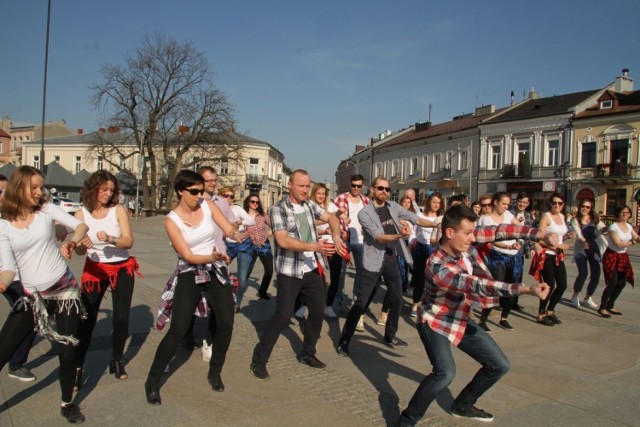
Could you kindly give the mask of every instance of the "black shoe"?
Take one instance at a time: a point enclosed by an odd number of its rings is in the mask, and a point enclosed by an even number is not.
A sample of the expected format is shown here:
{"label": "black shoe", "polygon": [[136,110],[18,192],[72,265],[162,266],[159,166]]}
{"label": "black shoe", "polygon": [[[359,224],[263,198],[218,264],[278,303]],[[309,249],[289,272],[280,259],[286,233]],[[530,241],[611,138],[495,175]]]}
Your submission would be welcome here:
{"label": "black shoe", "polygon": [[145,383],[145,390],[147,402],[152,405],[161,405],[161,399],[159,391],[159,387],[157,383],[153,384],[148,379]]}
{"label": "black shoe", "polygon": [[550,321],[557,325],[562,323],[560,319],[559,320],[555,314],[551,314],[546,316]]}
{"label": "black shoe", "polygon": [[396,346],[404,347],[409,346],[407,342],[397,337],[393,337],[395,338],[389,339],[385,338],[383,341],[385,345],[386,345],[391,348],[398,347]]}
{"label": "black shoe", "polygon": [[521,305],[517,304],[513,306],[512,309],[516,311],[524,311],[524,307]]}
{"label": "black shoe", "polygon": [[76,391],[77,391],[81,388],[82,382],[82,380],[83,368],[77,368],[74,382],[74,386],[73,390]]}
{"label": "black shoe", "polygon": [[514,329],[506,319],[502,319],[504,320],[500,320],[499,325],[502,328],[509,331],[513,331]]}
{"label": "black shoe", "polygon": [[268,293],[264,292],[259,292],[258,295],[260,299],[269,300],[271,299],[271,297]]}
{"label": "black shoe", "polygon": [[121,361],[117,361],[112,359],[109,363],[109,373],[114,374],[115,378],[119,380],[125,380],[129,377],[128,376]]}
{"label": "black shoe", "polygon": [[321,370],[326,368],[326,364],[322,362],[314,355],[300,355],[296,357],[300,364],[301,363],[305,364],[312,368]]}
{"label": "black shoe", "polygon": [[550,327],[555,326],[555,323],[545,316],[546,317],[541,318],[537,318],[536,321],[538,323],[545,326],[549,326]]}
{"label": "black shoe", "polygon": [[212,375],[208,376],[208,381],[211,386],[213,391],[219,392],[223,392],[225,388],[223,382],[222,382],[220,374],[214,374],[216,375]]}
{"label": "black shoe", "polygon": [[262,363],[255,363],[255,362],[250,364],[250,370],[255,377],[259,380],[264,381],[269,380],[270,376],[266,368],[266,364]]}
{"label": "black shoe", "polygon": [[342,357],[350,357],[350,354],[348,346],[349,344],[345,341],[341,341],[338,345],[336,349],[338,355]]}
{"label": "black shoe", "polygon": [[598,314],[604,318],[610,318],[611,316],[611,315],[609,311],[604,309],[600,309],[596,312],[598,312]]}
{"label": "black shoe", "polygon": [[460,409],[454,404],[451,409],[451,414],[456,417],[463,418],[471,419],[484,422],[490,422],[494,420],[493,414],[488,413],[481,409],[474,406],[468,409],[464,410]]}
{"label": "black shoe", "polygon": [[74,403],[70,403],[61,407],[61,415],[66,418],[69,423],[76,424],[80,424],[85,421],[85,417],[81,412],[79,407]]}
{"label": "black shoe", "polygon": [[615,309],[611,308],[607,311],[612,315],[621,316],[622,314],[623,313]]}
{"label": "black shoe", "polygon": [[487,321],[482,320],[477,324],[488,334],[492,334],[492,332],[488,326],[486,322]]}

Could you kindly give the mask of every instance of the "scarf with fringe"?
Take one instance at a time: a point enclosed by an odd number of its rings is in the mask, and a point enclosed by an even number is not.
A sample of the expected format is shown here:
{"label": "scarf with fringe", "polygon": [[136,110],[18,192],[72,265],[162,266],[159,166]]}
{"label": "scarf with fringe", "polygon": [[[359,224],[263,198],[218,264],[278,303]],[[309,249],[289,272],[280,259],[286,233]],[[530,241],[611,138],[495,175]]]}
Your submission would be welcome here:
{"label": "scarf with fringe", "polygon": [[134,272],[140,278],[145,277],[139,271],[139,265],[135,257],[131,257],[124,262],[110,263],[97,262],[92,260],[87,257],[85,263],[81,279],[82,291],[91,292],[97,290],[102,291],[99,287],[103,284],[107,284],[111,289],[115,289],[117,282],[117,277],[120,270],[125,269],[129,276],[133,276]]}

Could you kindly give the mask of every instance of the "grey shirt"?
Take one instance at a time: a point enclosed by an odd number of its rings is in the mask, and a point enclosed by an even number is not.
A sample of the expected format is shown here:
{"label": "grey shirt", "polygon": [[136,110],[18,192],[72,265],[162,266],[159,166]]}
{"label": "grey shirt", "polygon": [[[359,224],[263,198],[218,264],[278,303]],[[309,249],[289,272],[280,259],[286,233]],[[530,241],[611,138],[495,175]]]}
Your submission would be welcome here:
{"label": "grey shirt", "polygon": [[[379,272],[382,266],[386,245],[377,241],[375,237],[385,234],[382,224],[378,216],[374,203],[369,203],[359,212],[358,217],[363,230],[364,242],[364,246],[363,265],[366,270],[374,272]],[[386,202],[396,230],[399,235],[401,227],[399,221],[401,219],[416,224],[418,218],[417,214],[411,212],[394,202]],[[404,239],[399,239],[396,243],[396,250],[398,254],[401,254],[408,264],[412,264],[413,261]]]}

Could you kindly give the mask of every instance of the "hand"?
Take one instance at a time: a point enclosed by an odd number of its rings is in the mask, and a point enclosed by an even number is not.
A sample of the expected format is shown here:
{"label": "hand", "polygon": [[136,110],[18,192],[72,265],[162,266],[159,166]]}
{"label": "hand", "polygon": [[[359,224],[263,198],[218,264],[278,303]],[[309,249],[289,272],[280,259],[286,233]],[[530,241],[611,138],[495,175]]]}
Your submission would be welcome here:
{"label": "hand", "polygon": [[88,236],[85,236],[80,242],[86,249],[92,248],[93,244],[91,240]]}
{"label": "hand", "polygon": [[320,252],[327,257],[329,257],[336,253],[336,248],[334,244],[329,242],[325,240],[322,240],[318,241],[318,250],[316,251]]}
{"label": "hand", "polygon": [[343,223],[345,226],[346,227],[350,224],[351,220],[348,216],[346,216],[346,215],[342,217]]}
{"label": "hand", "polygon": [[105,242],[109,242],[109,238],[110,238],[106,232],[102,231],[98,231],[96,234],[96,236],[99,241]]}
{"label": "hand", "polygon": [[519,251],[521,247],[521,244],[518,242],[517,242],[512,245],[511,244],[512,249],[518,250]]}
{"label": "hand", "polygon": [[550,290],[550,286],[545,283],[541,283],[533,285],[529,286],[531,294],[536,296],[541,300],[542,300],[546,299],[549,294]]}
{"label": "hand", "polygon": [[69,260],[71,260],[71,256],[74,248],[75,248],[76,244],[72,241],[68,241],[60,246],[60,252],[63,257]]}
{"label": "hand", "polygon": [[411,227],[406,225],[405,225],[401,227],[401,234],[403,238],[408,238],[411,234]]}
{"label": "hand", "polygon": [[348,253],[347,246],[343,243],[341,239],[336,240],[334,237],[334,243],[335,249],[338,254],[339,255],[344,258]]}
{"label": "hand", "polygon": [[547,233],[544,231],[539,230],[537,234],[536,235],[537,238],[543,242],[547,246],[551,248],[555,248],[559,243],[559,238],[557,234],[551,233]]}
{"label": "hand", "polygon": [[212,258],[213,262],[222,261],[223,261],[228,264],[231,262],[230,258],[226,255],[220,252],[219,252],[214,248],[213,252],[212,253]]}
{"label": "hand", "polygon": [[3,283],[0,283],[0,293],[4,293],[8,287],[9,286]]}
{"label": "hand", "polygon": [[245,230],[245,232],[238,232],[234,233],[233,238],[239,243],[243,242],[246,238],[247,238],[248,234]]}

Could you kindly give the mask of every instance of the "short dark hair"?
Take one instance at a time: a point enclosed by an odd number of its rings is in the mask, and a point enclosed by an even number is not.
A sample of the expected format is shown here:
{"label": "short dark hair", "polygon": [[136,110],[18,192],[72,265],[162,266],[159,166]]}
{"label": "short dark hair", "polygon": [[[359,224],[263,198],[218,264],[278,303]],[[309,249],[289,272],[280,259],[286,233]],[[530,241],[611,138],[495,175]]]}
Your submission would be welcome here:
{"label": "short dark hair", "polygon": [[516,200],[522,200],[526,198],[530,200],[532,200],[531,199],[528,193],[524,192],[519,192],[516,197]]}
{"label": "short dark hair", "polygon": [[179,201],[181,199],[181,195],[178,193],[193,185],[199,183],[204,185],[204,178],[200,174],[196,172],[191,170],[183,169],[176,174],[174,181],[174,190]]}
{"label": "short dark hair", "polygon": [[550,204],[553,200],[554,198],[558,198],[562,200],[564,202],[566,202],[566,200],[564,196],[560,193],[556,192],[554,192],[549,199]]}
{"label": "short dark hair", "polygon": [[447,204],[449,206],[451,206],[452,203],[457,202],[464,204],[467,199],[467,196],[463,194],[456,194],[458,195],[453,195],[448,199]]}
{"label": "short dark hair", "polygon": [[620,206],[616,208],[615,212],[615,216],[618,217],[622,211],[626,209],[629,210],[630,213],[632,213],[632,211],[630,207],[626,205],[622,206]]}
{"label": "short dark hair", "polygon": [[457,229],[463,220],[467,220],[471,222],[475,222],[479,218],[471,208],[463,204],[458,204],[446,210],[443,217],[441,227],[442,232],[442,236],[445,237],[445,230],[449,228]]}
{"label": "short dark hair", "polygon": [[496,192],[493,196],[492,201],[493,203],[498,202],[499,202],[505,197],[511,199],[511,197],[509,193],[505,192]]}
{"label": "short dark hair", "polygon": [[351,176],[350,182],[357,181],[363,181],[364,183],[364,177],[360,174],[355,174]]}

